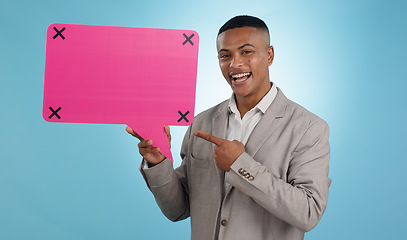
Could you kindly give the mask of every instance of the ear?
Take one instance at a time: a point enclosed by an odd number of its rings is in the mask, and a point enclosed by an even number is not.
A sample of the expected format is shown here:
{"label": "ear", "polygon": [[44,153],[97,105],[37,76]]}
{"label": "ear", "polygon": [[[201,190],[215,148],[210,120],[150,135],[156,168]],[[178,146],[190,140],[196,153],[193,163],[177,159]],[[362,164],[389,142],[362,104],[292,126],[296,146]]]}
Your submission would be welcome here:
{"label": "ear", "polygon": [[267,52],[268,56],[268,65],[269,67],[272,63],[274,58],[274,50],[273,46],[271,46],[269,47],[268,48]]}

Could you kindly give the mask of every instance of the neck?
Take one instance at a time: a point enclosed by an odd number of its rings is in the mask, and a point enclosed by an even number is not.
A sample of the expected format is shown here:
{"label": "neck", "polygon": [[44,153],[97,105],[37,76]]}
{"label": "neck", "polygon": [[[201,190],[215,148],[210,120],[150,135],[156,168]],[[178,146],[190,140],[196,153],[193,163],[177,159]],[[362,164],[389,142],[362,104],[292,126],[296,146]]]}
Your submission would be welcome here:
{"label": "neck", "polygon": [[257,96],[256,95],[244,96],[239,96],[235,95],[235,96],[237,107],[240,113],[241,118],[243,118],[244,115],[258,104],[265,95],[269,92],[271,88],[271,84],[268,84],[267,86],[262,93]]}

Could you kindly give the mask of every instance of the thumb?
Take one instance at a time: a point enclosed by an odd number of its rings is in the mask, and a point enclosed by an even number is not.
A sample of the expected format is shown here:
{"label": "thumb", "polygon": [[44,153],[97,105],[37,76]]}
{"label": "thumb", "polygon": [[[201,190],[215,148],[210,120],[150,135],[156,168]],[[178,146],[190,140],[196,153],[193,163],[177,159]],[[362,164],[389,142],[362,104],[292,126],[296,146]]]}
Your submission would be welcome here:
{"label": "thumb", "polygon": [[171,147],[171,140],[170,127],[167,125],[164,126],[165,133],[166,131],[168,141],[170,145],[170,149]]}

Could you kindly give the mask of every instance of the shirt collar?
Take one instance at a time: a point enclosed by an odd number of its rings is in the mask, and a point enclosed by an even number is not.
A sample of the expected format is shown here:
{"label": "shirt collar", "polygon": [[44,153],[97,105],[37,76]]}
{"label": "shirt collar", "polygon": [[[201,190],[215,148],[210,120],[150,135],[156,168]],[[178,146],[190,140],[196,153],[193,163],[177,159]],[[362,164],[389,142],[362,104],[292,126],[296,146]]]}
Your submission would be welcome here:
{"label": "shirt collar", "polygon": [[[277,88],[274,83],[271,82],[272,86],[270,90],[268,92],[260,101],[254,108],[254,109],[258,109],[264,114],[268,108],[274,100],[277,94]],[[231,113],[239,113],[238,109],[237,108],[237,104],[236,102],[234,92],[229,100],[228,109],[230,114]]]}

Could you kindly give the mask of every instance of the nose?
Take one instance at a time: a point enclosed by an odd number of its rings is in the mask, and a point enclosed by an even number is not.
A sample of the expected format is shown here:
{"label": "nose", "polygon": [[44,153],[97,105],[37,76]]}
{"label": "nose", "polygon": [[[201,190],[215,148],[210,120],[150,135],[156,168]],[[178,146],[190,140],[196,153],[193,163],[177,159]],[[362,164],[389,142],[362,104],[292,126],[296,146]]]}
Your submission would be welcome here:
{"label": "nose", "polygon": [[230,63],[230,67],[233,68],[237,68],[242,66],[242,59],[239,55],[235,55],[235,57],[234,55]]}

